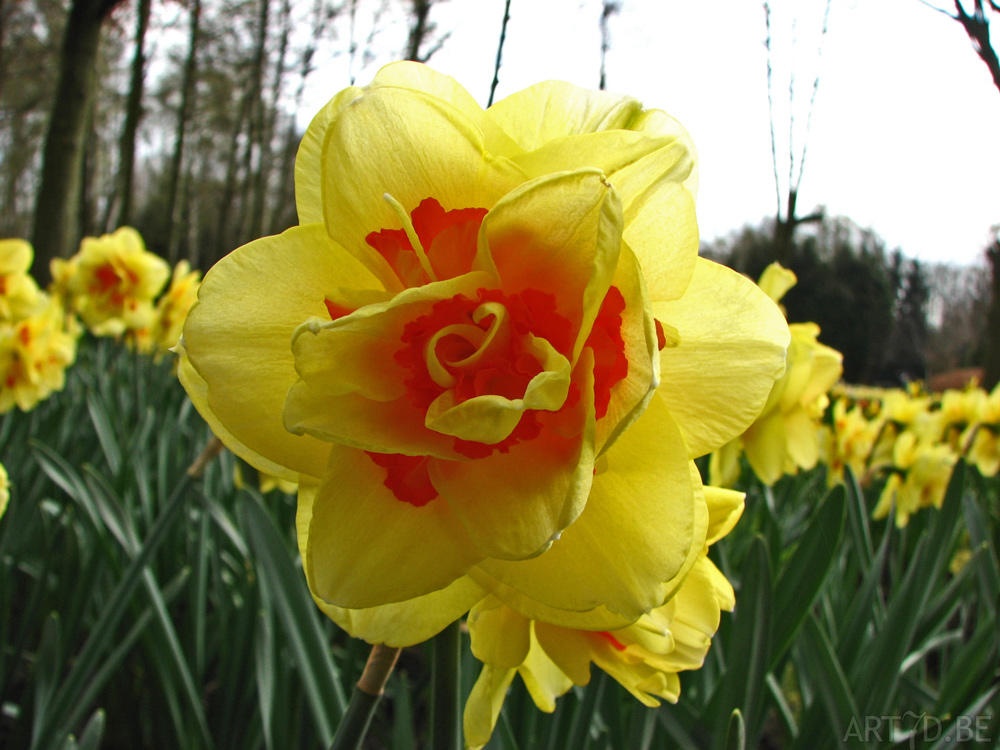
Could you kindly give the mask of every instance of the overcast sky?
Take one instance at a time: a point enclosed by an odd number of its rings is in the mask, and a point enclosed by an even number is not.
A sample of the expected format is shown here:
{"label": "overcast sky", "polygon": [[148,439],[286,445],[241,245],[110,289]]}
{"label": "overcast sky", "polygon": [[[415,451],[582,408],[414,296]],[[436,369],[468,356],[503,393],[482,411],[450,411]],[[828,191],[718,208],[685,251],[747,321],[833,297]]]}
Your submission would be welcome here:
{"label": "overcast sky", "polygon": [[[789,74],[795,74],[795,161],[805,139],[808,147],[798,204],[801,215],[822,204],[830,215],[844,215],[882,235],[890,246],[923,260],[970,263],[980,258],[992,225],[1000,223],[1000,93],[959,25],[917,0],[833,0],[825,38],[820,35],[825,0],[775,0],[772,4],[773,79],[782,193],[788,186]],[[680,120],[691,133],[699,150],[701,180],[698,208],[702,238],[707,240],[776,213],[768,109],[765,13],[759,0],[622,0],[620,12],[610,19],[611,48],[607,60],[607,89],[639,97],[647,107],[663,109]],[[596,89],[599,80],[601,0],[513,0],[497,98],[543,79],[562,79]],[[504,4],[503,0],[448,0],[431,10],[438,33],[451,32],[430,65],[457,78],[484,106],[488,98]],[[373,59],[351,69],[345,56],[321,62],[311,81],[304,120],[353,76],[363,85],[404,46],[406,21],[382,19]],[[819,83],[807,141],[803,133],[817,70]],[[355,35],[364,40],[367,15],[358,12]]]}

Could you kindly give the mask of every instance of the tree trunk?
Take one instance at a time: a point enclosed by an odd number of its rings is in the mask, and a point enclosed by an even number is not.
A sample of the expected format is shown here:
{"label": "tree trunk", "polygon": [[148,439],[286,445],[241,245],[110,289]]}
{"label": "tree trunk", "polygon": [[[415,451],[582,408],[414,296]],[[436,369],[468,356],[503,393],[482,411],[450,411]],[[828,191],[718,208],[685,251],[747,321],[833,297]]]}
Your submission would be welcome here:
{"label": "tree trunk", "polygon": [[42,286],[50,281],[49,263],[53,258],[70,256],[79,241],[79,214],[81,183],[88,117],[97,89],[97,63],[102,22],[119,0],[73,0],[63,38],[59,77],[44,148],[41,182],[37,195],[32,240],[35,252],[34,275]]}
{"label": "tree trunk", "polygon": [[151,0],[139,0],[137,11],[137,23],[134,54],[132,59],[130,85],[126,108],[126,116],[120,143],[120,156],[118,190],[119,208],[114,226],[107,226],[108,230],[131,223],[132,199],[134,171],[135,142],[138,128],[143,112],[142,102],[144,85],[145,55],[145,37],[148,26],[151,8]]}
{"label": "tree trunk", "polygon": [[197,55],[200,33],[201,0],[194,0],[191,7],[189,39],[189,47],[183,70],[182,89],[173,154],[171,159],[167,190],[167,206],[165,212],[167,227],[164,239],[169,262],[174,265],[178,260],[178,249],[181,232],[178,226],[179,222],[177,204],[179,195],[187,125],[191,115],[194,97],[194,84],[197,67]]}

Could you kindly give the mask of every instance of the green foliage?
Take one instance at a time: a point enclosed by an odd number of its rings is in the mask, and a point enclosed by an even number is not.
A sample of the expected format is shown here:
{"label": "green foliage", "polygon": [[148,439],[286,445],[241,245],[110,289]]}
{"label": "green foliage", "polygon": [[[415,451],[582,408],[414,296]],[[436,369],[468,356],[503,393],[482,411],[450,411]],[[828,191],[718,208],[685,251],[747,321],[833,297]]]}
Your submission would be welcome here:
{"label": "green foliage", "polygon": [[[225,453],[210,463],[202,480],[191,481],[185,472],[211,437],[176,381],[169,362],[157,364],[108,342],[87,340],[62,392],[29,413],[0,416],[0,456],[13,480],[11,502],[0,524],[0,746],[15,748],[326,748],[346,710],[346,696],[360,673],[369,647],[347,637],[318,613],[304,584],[294,539],[294,500],[235,486],[236,459]],[[772,489],[749,483],[745,517],[710,553],[737,589],[737,608],[724,617],[703,669],[683,675],[679,704],[647,709],[596,667],[587,688],[573,688],[550,715],[538,712],[520,680],[514,680],[489,750],[651,750],[655,748],[945,748],[944,735],[999,738],[1000,493],[997,481],[958,467],[941,510],[920,510],[905,529],[869,520],[877,488],[865,492],[850,476],[846,485],[826,492],[821,471],[785,478]],[[407,750],[429,746],[432,694],[429,648],[404,649],[363,748]],[[479,672],[462,633],[460,692],[464,698]],[[964,568],[949,569],[957,548],[970,550]]]}

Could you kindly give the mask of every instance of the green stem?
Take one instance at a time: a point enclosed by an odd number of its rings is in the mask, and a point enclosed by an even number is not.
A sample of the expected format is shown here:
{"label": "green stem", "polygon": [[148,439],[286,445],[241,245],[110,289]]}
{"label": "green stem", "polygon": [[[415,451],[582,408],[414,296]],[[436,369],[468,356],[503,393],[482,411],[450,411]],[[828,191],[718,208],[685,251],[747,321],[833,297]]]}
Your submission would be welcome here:
{"label": "green stem", "polygon": [[431,739],[430,746],[437,750],[462,750],[460,711],[461,702],[460,687],[461,663],[461,620],[456,620],[431,641],[432,670]]}
{"label": "green stem", "polygon": [[364,671],[352,694],[348,707],[341,721],[329,750],[360,750],[374,714],[383,692],[384,687],[400,653],[400,649],[378,645],[374,645]]}

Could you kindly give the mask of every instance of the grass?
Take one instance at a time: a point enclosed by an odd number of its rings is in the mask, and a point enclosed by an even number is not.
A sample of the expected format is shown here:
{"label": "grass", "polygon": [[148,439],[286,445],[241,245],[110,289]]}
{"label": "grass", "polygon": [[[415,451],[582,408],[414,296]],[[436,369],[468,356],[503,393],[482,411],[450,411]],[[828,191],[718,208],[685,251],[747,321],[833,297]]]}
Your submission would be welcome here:
{"label": "grass", "polygon": [[[132,354],[110,341],[87,339],[62,391],[29,412],[0,416],[0,458],[12,477],[12,501],[0,525],[0,746],[33,750],[148,748],[327,748],[369,651],[319,615],[304,585],[294,539],[294,498],[236,485],[237,458],[223,452],[196,482],[185,473],[212,437],[171,372],[171,364]],[[941,510],[920,511],[903,530],[869,519],[875,495],[854,483],[826,492],[821,471],[783,479],[772,491],[745,477],[748,510],[734,532],[713,547],[712,557],[737,587],[737,610],[724,618],[703,670],[683,675],[680,704],[648,710],[597,669],[588,688],[572,690],[551,715],[539,713],[517,680],[488,748],[510,750],[766,747],[945,748],[945,737],[1000,739],[1000,639],[998,635],[1000,511],[998,481],[959,467]],[[365,747],[405,750],[428,746],[430,679],[428,652],[421,647],[404,650]],[[467,695],[477,674],[464,634],[462,688]],[[958,573],[948,567],[961,545],[968,545],[971,557]]]}

